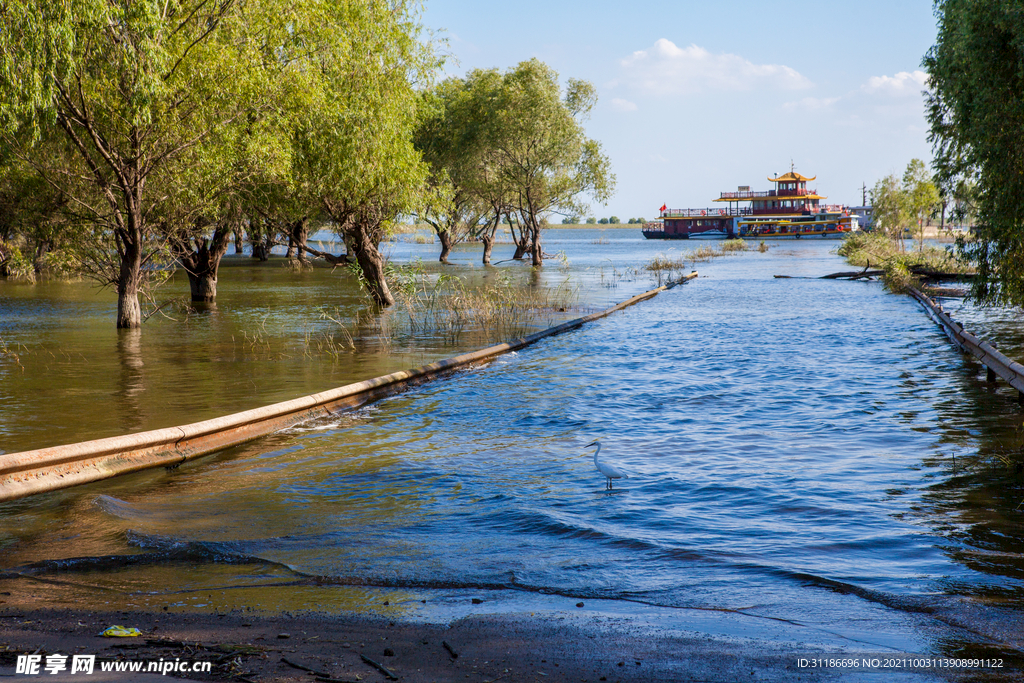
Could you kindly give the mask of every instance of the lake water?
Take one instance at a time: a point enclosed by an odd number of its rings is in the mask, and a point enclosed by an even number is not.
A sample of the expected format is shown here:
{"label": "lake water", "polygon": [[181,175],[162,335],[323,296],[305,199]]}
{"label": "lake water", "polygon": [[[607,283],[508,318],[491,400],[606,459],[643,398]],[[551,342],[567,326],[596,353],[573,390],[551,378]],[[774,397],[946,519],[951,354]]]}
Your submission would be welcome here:
{"label": "lake water", "polygon": [[[573,332],[326,422],[310,423],[196,462],[0,505],[0,567],[59,582],[6,581],[6,590],[31,590],[39,604],[88,604],[158,608],[358,611],[409,619],[443,620],[478,612],[559,612],[584,599],[588,610],[656,628],[793,647],[802,652],[906,652],[966,656],[1013,656],[1024,644],[1020,606],[1024,591],[1024,480],[1019,473],[1022,409],[1007,386],[985,384],[983,369],[958,353],[912,299],[886,293],[879,283],[771,277],[776,274],[814,276],[847,269],[830,243],[804,240],[700,262],[701,278]],[[179,322],[153,318],[138,338],[113,331],[114,297],[83,284],[0,285],[0,338],[20,354],[0,357],[0,450],[12,451],[204,419],[429,362],[487,342],[485,333],[452,342],[413,333],[384,342],[369,333],[340,357],[310,356],[299,341],[324,323],[315,312],[329,307],[353,318],[365,304],[342,271],[293,272],[277,264],[258,267],[247,263],[223,269],[218,306]],[[536,288],[574,287],[578,297],[571,318],[651,288],[652,281],[631,271],[658,254],[675,254],[703,243],[643,241],[638,231],[550,230],[544,249],[566,255],[549,261],[540,276],[509,262],[484,272],[477,247],[460,246],[446,271],[474,283],[504,274]],[[1008,353],[1024,349],[1012,314],[971,308],[951,300],[946,306],[981,335],[998,334]],[[603,459],[631,473],[609,492],[584,446],[599,438]],[[394,262],[421,260],[433,275],[437,247],[408,241],[390,245]]]}

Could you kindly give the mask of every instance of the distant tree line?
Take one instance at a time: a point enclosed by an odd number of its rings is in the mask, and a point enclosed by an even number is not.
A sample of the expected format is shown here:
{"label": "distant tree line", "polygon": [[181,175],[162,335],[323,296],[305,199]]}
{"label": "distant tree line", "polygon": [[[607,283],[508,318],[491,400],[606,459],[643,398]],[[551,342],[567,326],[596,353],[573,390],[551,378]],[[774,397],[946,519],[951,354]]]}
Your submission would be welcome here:
{"label": "distant tree line", "polygon": [[[215,300],[219,265],[230,244],[248,240],[255,256],[265,258],[273,245],[288,242],[290,256],[354,261],[374,301],[385,307],[393,302],[379,245],[396,221],[415,214],[453,237],[461,225],[492,240],[496,216],[507,217],[517,228],[517,244],[541,264],[540,230],[550,212],[583,212],[582,193],[604,201],[615,183],[599,144],[583,135],[581,123],[597,98],[591,85],[570,79],[563,94],[555,73],[535,59],[506,72],[480,71],[428,87],[441,62],[431,42],[424,40],[413,0],[169,0],[158,4],[139,2],[8,0],[0,10],[0,276],[27,276],[46,271],[80,273],[116,288],[118,328],[138,328],[143,321],[140,300],[176,266],[187,271],[193,301]],[[345,255],[324,254],[305,244],[313,224],[330,224],[346,245]]]}
{"label": "distant tree line", "polygon": [[569,216],[563,219],[562,223],[572,225],[586,224],[587,225],[615,225],[628,224],[626,225],[643,224],[647,221],[643,218],[631,218],[624,223],[616,216],[612,216],[605,218],[598,219],[592,216],[585,219],[579,216]]}

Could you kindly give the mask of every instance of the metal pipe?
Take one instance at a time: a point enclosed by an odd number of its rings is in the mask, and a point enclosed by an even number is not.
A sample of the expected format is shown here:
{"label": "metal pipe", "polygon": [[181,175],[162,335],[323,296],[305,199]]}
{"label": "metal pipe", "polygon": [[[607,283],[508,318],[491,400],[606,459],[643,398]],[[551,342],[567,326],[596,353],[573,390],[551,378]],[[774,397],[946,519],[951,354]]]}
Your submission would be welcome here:
{"label": "metal pipe", "polygon": [[953,343],[962,350],[969,353],[982,362],[988,370],[988,376],[994,380],[993,374],[1002,377],[1024,397],[1024,366],[1000,353],[993,345],[980,339],[966,330],[952,319],[936,302],[916,289],[911,288],[910,294],[921,303],[931,319],[941,326]]}

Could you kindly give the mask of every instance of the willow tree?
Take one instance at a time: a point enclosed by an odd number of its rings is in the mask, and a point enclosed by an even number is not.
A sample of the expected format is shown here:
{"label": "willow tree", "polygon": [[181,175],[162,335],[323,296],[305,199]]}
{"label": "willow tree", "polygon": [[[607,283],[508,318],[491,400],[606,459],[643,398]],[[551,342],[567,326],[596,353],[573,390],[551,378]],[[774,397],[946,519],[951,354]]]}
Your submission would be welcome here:
{"label": "willow tree", "polygon": [[977,266],[977,275],[972,280],[972,295],[977,299],[1024,306],[1024,118],[1024,11],[1019,0],[940,0],[934,5],[939,27],[937,40],[923,61],[929,76],[928,116],[938,182],[946,195],[954,193],[958,185],[972,186],[978,222],[972,238],[957,245],[961,256]]}
{"label": "willow tree", "polygon": [[422,115],[413,141],[429,167],[427,190],[417,213],[421,220],[432,226],[441,244],[440,262],[446,263],[453,245],[472,234],[488,209],[477,193],[485,149],[483,132],[485,120],[479,95],[474,90],[473,80],[452,77],[422,94]]}
{"label": "willow tree", "polygon": [[295,182],[314,207],[328,217],[355,257],[370,295],[381,306],[395,303],[385,277],[385,261],[378,247],[399,216],[415,211],[428,171],[413,143],[418,101],[415,84],[429,78],[436,64],[430,45],[421,41],[413,3],[406,0],[352,0],[342,3],[324,3],[302,23],[296,23],[295,32],[319,47],[308,54],[297,77],[304,97],[304,112],[296,129]]}
{"label": "willow tree", "polygon": [[[268,0],[169,0],[165,2],[82,0],[70,3],[36,0],[8,0],[0,13],[0,113],[4,138],[17,145],[17,153],[53,186],[65,192],[73,205],[95,226],[97,279],[115,285],[118,296],[117,327],[136,328],[142,323],[139,295],[149,261],[166,252],[166,237],[153,219],[175,188],[175,177],[184,177],[183,157],[221,131],[268,106],[267,88],[272,89],[282,68],[282,45],[289,40],[286,12]],[[43,128],[56,128],[75,159],[73,165],[57,167],[34,144]]]}
{"label": "willow tree", "polygon": [[488,120],[488,143],[491,149],[491,166],[500,184],[511,192],[511,202],[530,234],[530,249],[533,266],[542,265],[541,221],[548,213],[559,212],[576,215],[584,213],[588,207],[583,198],[586,194],[601,202],[607,201],[614,189],[615,179],[599,143],[587,137],[582,125],[596,101],[596,91],[589,82],[569,78],[564,94],[559,84],[557,73],[536,58],[523,62],[504,74]]}
{"label": "willow tree", "polygon": [[[154,220],[160,220],[173,256],[188,276],[192,302],[213,302],[217,294],[219,266],[234,236],[243,230],[243,223],[277,222],[271,218],[291,208],[291,140],[288,134],[288,115],[278,104],[273,111],[264,113],[252,112],[236,125],[226,126],[184,155],[178,171]],[[287,80],[284,73],[275,104],[287,99]]]}

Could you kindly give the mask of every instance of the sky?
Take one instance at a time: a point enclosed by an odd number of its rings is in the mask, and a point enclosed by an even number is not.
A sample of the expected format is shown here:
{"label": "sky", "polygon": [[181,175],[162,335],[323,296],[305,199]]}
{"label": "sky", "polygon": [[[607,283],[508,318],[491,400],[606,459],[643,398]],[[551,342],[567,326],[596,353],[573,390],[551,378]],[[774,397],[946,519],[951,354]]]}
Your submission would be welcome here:
{"label": "sky", "polygon": [[747,184],[753,191],[773,188],[767,178],[791,170],[818,178],[807,186],[828,197],[825,203],[860,204],[862,183],[870,187],[883,176],[902,172],[911,159],[932,160],[922,92],[927,82],[920,63],[937,36],[931,0],[861,0],[857,2],[776,2],[736,0],[634,2],[523,0],[514,3],[459,0],[426,0],[421,23],[446,42],[445,75],[461,76],[473,68],[508,69],[535,56],[556,70],[562,80],[582,77],[595,85],[600,99],[585,124],[588,135],[601,143],[617,180],[615,193],[606,206],[591,204],[594,217],[656,217],[662,203],[672,208],[705,208],[721,193]]}

